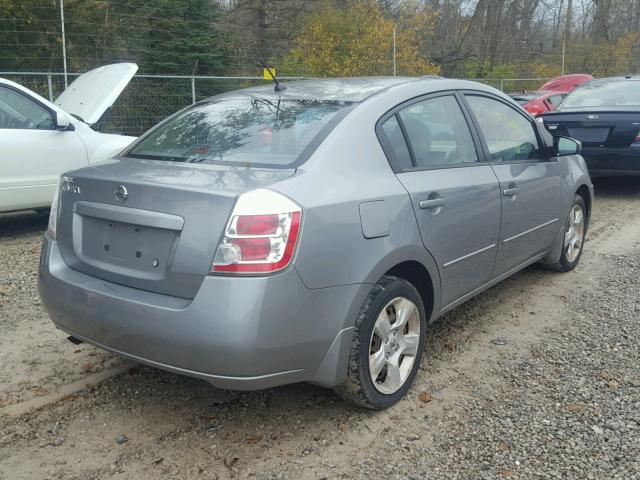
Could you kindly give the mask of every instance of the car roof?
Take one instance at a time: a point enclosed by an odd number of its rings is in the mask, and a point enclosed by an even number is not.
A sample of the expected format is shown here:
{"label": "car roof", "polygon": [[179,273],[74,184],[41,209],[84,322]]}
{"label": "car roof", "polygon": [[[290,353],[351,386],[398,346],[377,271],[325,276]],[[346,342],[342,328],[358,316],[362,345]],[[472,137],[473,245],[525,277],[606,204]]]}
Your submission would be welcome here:
{"label": "car roof", "polygon": [[439,77],[345,77],[343,78],[321,78],[290,81],[280,81],[281,87],[286,87],[278,92],[274,91],[274,83],[266,84],[226,93],[215,98],[233,97],[237,95],[276,96],[283,99],[311,99],[332,101],[361,102],[373,95],[394,86],[415,81]]}
{"label": "car roof", "polygon": [[286,87],[278,91],[274,90],[275,85],[271,83],[223,93],[197,103],[201,104],[224,99],[256,96],[275,99],[339,101],[358,103],[363,102],[375,95],[385,92],[390,92],[399,87],[406,90],[407,94],[422,95],[434,92],[448,90],[470,90],[490,92],[509,99],[507,95],[485,84],[467,80],[450,79],[432,75],[427,75],[420,77],[360,77],[322,78],[287,81],[280,81],[281,87]]}

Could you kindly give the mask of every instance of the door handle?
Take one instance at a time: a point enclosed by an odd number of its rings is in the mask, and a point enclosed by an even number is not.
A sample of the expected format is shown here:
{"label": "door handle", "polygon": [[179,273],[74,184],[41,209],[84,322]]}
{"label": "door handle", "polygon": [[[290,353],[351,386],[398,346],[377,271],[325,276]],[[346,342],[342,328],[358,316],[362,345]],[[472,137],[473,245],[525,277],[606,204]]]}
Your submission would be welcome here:
{"label": "door handle", "polygon": [[442,207],[445,203],[445,198],[436,198],[425,200],[420,201],[419,204],[420,209],[434,209]]}
{"label": "door handle", "polygon": [[503,195],[509,197],[513,197],[517,196],[520,191],[520,189],[514,186],[510,186],[510,187],[503,190]]}

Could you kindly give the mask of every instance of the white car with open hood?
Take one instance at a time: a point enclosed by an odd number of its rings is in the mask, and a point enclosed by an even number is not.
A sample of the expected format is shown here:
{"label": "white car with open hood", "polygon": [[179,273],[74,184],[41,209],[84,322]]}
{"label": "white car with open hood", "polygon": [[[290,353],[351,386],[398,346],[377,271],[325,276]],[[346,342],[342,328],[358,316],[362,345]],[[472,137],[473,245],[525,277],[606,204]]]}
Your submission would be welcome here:
{"label": "white car with open hood", "polygon": [[105,160],[115,155],[131,143],[135,137],[97,132],[92,128],[112,105],[127,85],[138,69],[137,65],[132,63],[120,63],[97,68],[80,76],[52,103],[27,88],[0,77],[0,212],[29,209],[49,208],[58,179],[63,172]]}

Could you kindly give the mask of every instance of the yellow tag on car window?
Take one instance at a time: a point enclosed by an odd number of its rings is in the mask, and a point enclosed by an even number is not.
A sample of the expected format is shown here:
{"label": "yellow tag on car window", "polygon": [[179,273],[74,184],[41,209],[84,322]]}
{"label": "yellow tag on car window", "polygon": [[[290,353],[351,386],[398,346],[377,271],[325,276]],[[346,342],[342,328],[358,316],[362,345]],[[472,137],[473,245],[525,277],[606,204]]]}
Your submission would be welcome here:
{"label": "yellow tag on car window", "polygon": [[275,78],[273,77],[277,75],[276,69],[274,67],[270,67],[268,68],[264,68],[263,71],[263,79],[266,80],[272,80]]}

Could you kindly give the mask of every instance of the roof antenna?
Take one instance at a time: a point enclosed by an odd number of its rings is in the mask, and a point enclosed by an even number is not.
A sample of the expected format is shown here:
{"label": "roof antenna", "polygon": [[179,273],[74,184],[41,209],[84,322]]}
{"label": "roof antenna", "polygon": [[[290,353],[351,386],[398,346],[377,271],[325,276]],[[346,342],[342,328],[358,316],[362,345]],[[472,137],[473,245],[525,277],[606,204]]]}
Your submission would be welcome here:
{"label": "roof antenna", "polygon": [[274,92],[278,92],[282,91],[286,89],[286,86],[281,86],[279,82],[276,77],[275,70],[268,66],[265,60],[263,58],[260,63],[258,65],[269,72],[269,75],[274,82],[275,83]]}

